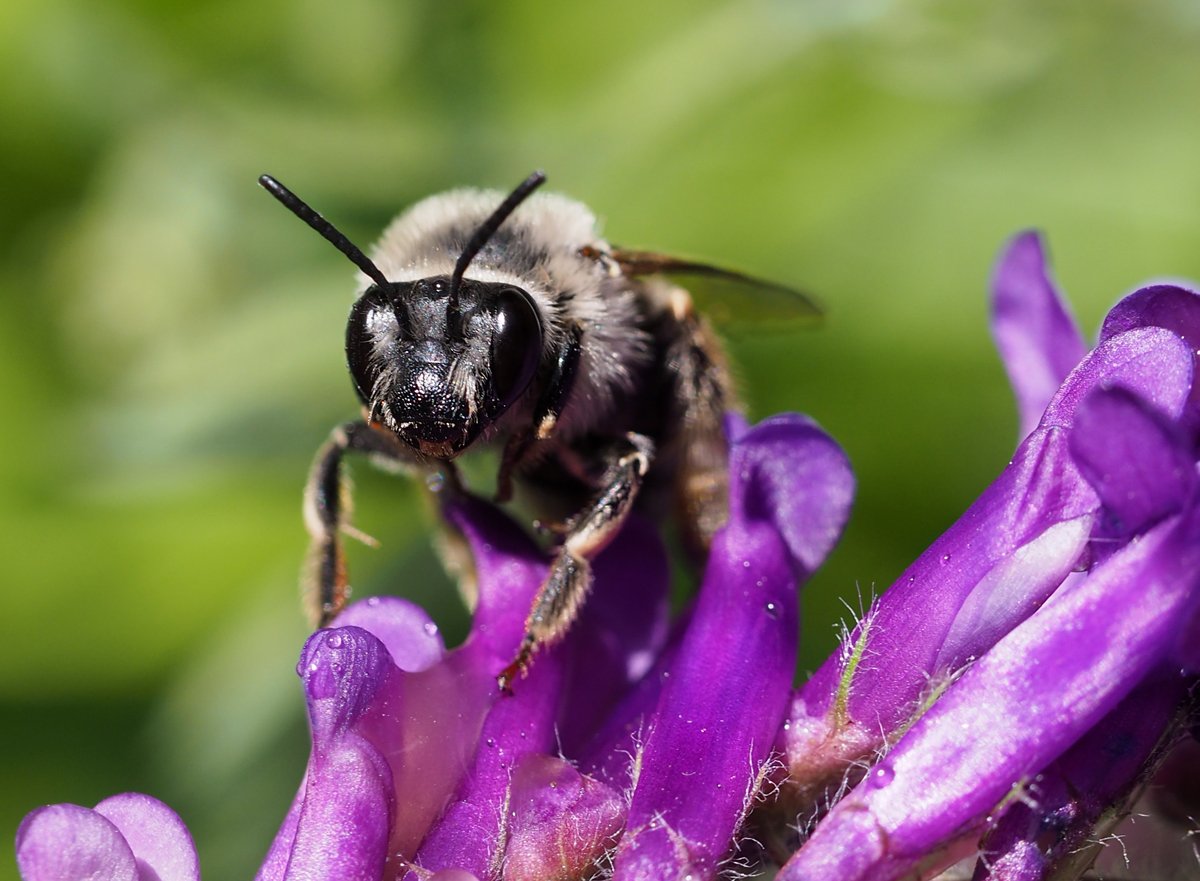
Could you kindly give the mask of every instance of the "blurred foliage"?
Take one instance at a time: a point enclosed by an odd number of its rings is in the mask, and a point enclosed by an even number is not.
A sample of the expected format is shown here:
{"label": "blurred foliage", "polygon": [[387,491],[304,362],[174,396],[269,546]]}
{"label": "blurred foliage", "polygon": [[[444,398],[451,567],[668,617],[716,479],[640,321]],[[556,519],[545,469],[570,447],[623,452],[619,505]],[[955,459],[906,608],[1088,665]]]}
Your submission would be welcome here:
{"label": "blurred foliage", "polygon": [[[12,0],[0,7],[0,169],[0,381],[4,418],[0,468],[6,585],[0,656],[0,827],[10,830],[32,806],[140,789],[167,799],[196,831],[207,877],[249,877],[297,785],[307,747],[293,662],[305,633],[293,587],[304,544],[297,503],[310,456],[331,426],[356,411],[340,348],[352,287],[349,265],[253,185],[264,170],[286,181],[364,243],[404,204],[454,184],[510,186],[535,167],[598,212],[612,241],[708,258],[813,290],[829,310],[822,329],[732,340],[752,415],[804,408],[846,445],[861,485],[848,537],[806,594],[803,667],[812,669],[835,644],[831,624],[885,585],[989,482],[1012,450],[1016,419],[987,332],[985,285],[996,250],[1013,231],[1033,224],[1048,231],[1058,273],[1089,332],[1115,297],[1150,276],[1200,277],[1200,15],[1187,0],[957,3],[946,0],[687,0],[608,4],[315,2]],[[359,468],[360,522],[386,549],[352,551],[356,582],[365,591],[399,591],[428,605],[454,634],[466,621],[429,548],[429,529],[410,486]],[[16,877],[9,849],[0,854],[0,877]]]}

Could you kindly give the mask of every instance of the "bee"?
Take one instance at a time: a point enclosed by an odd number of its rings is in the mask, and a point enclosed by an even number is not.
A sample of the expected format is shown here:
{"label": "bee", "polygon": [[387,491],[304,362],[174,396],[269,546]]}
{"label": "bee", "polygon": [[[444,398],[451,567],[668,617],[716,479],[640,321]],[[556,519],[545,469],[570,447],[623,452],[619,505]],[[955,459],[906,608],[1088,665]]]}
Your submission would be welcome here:
{"label": "bee", "polygon": [[312,541],[309,594],[315,623],[323,627],[341,610],[349,593],[340,533],[348,530],[341,460],[354,451],[409,470],[455,477],[454,459],[483,445],[500,449],[496,498],[509,501],[515,479],[567,511],[547,575],[533,603],[512,661],[496,678],[503,691],[526,669],[537,650],[559,638],[571,625],[590,587],[590,561],[614,537],[636,503],[660,507],[674,497],[686,543],[703,552],[727,516],[727,448],[722,419],[738,405],[724,353],[715,333],[674,277],[704,278],[735,291],[772,294],[789,314],[819,314],[811,300],[790,289],[689,260],[613,247],[597,235],[595,217],[584,205],[560,195],[534,193],[546,177],[536,171],[506,196],[499,192],[464,189],[433,196],[410,207],[389,226],[369,257],[278,180],[263,174],[259,184],[348,258],[362,273],[344,338],[348,368],[362,407],[362,418],[338,426],[316,456],[305,494],[305,519]]}

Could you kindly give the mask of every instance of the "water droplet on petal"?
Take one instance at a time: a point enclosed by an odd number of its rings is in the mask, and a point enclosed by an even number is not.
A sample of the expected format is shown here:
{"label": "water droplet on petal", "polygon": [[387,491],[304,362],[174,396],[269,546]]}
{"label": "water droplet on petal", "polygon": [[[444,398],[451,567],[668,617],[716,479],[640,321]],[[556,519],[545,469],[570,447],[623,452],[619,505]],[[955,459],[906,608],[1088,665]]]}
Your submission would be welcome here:
{"label": "water droplet on petal", "polygon": [[872,769],[868,776],[871,787],[878,789],[884,788],[894,780],[894,770],[889,764],[881,764]]}
{"label": "water droplet on petal", "polygon": [[765,606],[765,610],[768,615],[773,618],[777,618],[779,614],[779,610],[777,604],[774,602],[768,602]]}
{"label": "water droplet on petal", "polygon": [[438,625],[433,622],[424,622],[423,629],[426,634],[431,637],[437,635],[439,631]]}
{"label": "water droplet on petal", "polygon": [[334,633],[327,639],[327,647],[334,649],[338,649],[342,647],[343,643],[343,638],[339,633]]}

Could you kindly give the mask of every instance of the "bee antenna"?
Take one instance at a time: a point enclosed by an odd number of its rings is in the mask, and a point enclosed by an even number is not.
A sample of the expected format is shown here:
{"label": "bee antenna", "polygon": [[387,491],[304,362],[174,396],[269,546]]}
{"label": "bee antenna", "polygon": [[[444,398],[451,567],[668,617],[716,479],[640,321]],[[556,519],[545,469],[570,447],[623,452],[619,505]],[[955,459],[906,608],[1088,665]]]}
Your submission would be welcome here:
{"label": "bee antenna", "polygon": [[271,175],[263,174],[258,179],[259,184],[292,212],[331,243],[379,286],[386,287],[391,283],[368,257],[331,223]]}
{"label": "bee antenna", "polygon": [[449,294],[449,309],[456,312],[458,304],[458,290],[465,272],[470,263],[508,217],[526,198],[546,180],[546,175],[540,170],[532,173],[508,195],[492,214],[474,233],[459,256],[450,281]]}

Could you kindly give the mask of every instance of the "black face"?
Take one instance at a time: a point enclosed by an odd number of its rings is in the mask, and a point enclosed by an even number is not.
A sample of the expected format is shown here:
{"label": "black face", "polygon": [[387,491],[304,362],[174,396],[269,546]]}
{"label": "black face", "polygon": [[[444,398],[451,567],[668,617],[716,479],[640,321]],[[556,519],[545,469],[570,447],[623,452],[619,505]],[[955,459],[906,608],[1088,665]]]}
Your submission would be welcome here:
{"label": "black face", "polygon": [[440,276],[415,281],[372,285],[352,307],[347,328],[346,348],[348,363],[359,397],[368,408],[370,421],[384,425],[421,455],[449,460],[463,451],[525,391],[537,371],[541,358],[543,338],[541,320],[528,292],[511,285],[462,280],[457,292],[457,309],[450,306],[450,277]]}

